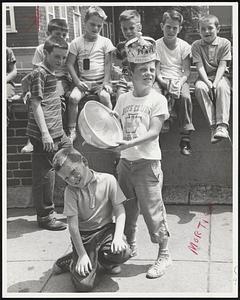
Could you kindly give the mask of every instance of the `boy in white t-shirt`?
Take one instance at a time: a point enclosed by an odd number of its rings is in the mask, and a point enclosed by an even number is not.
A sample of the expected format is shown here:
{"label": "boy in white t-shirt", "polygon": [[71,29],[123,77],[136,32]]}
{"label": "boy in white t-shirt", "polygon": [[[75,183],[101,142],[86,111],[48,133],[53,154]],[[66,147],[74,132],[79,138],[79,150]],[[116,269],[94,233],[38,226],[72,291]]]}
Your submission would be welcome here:
{"label": "boy in white t-shirt", "polygon": [[125,234],[129,245],[132,250],[132,255],[136,254],[136,237],[137,221],[140,211],[144,217],[150,236],[152,242],[159,244],[159,250],[156,262],[147,270],[146,278],[156,278],[161,276],[165,273],[165,269],[171,264],[171,259],[168,248],[168,244],[169,232],[167,224],[165,207],[162,198],[162,190],[163,176],[161,168],[161,150],[159,144],[159,136],[163,123],[169,116],[167,102],[166,98],[153,89],[152,86],[155,80],[156,68],[156,49],[155,42],[152,38],[146,37],[141,37],[132,39],[126,43],[125,47],[129,64],[134,90],[120,95],[115,106],[114,111],[121,121],[123,129],[123,139],[114,150],[121,153],[120,161],[117,167],[118,179],[120,186],[128,200],[125,204],[126,217]]}
{"label": "boy in white t-shirt", "polygon": [[190,61],[191,47],[188,43],[177,37],[182,28],[183,18],[181,14],[175,10],[171,10],[164,13],[161,25],[164,35],[164,36],[156,41],[157,52],[159,57],[159,62],[157,68],[157,73],[156,80],[159,86],[154,85],[162,93],[167,96],[168,100],[171,101],[170,107],[174,108],[177,114],[181,136],[180,145],[180,152],[184,155],[191,155],[190,134],[194,129],[192,122],[192,105],[189,87],[187,81],[190,74]]}
{"label": "boy in white t-shirt", "polygon": [[[76,137],[76,125],[78,110],[78,103],[87,93],[92,92],[98,95],[100,102],[112,109],[111,97],[112,89],[110,83],[111,77],[112,57],[112,53],[115,49],[110,39],[99,35],[104,21],[107,17],[104,11],[99,7],[93,7],[88,8],[85,18],[85,34],[73,40],[70,45],[69,54],[67,60],[67,66],[73,80],[75,86],[72,91],[69,98],[68,115],[68,123],[69,137],[73,142]],[[75,64],[77,61],[77,71],[75,68]]]}

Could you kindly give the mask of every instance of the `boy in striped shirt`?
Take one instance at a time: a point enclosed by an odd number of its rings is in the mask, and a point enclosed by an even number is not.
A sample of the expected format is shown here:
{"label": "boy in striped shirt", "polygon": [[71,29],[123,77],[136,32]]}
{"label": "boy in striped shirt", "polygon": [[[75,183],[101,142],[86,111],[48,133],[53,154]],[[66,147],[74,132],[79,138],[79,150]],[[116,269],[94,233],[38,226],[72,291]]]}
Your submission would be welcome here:
{"label": "boy in striped shirt", "polygon": [[66,224],[55,219],[53,215],[54,211],[53,196],[54,192],[55,174],[52,168],[51,162],[55,152],[61,148],[71,147],[71,142],[66,136],[63,129],[61,110],[61,101],[56,89],[57,80],[55,74],[55,70],[63,64],[67,54],[68,46],[67,42],[62,37],[49,37],[44,44],[44,61],[38,67],[33,70],[31,75],[30,90],[31,95],[30,102],[30,107],[29,118],[27,128],[27,133],[33,146],[32,165],[32,195],[37,214],[37,219],[39,227],[50,230],[62,230],[66,229]]}

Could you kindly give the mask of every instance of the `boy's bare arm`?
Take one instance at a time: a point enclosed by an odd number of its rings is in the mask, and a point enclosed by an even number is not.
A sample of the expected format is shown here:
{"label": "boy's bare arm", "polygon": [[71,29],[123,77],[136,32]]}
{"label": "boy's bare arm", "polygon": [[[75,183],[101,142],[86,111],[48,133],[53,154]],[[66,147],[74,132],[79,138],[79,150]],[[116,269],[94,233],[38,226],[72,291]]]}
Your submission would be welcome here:
{"label": "boy's bare arm", "polygon": [[227,66],[227,62],[222,60],[223,61],[220,61],[217,71],[213,84],[213,88],[216,88],[219,82],[222,78],[225,72]]}
{"label": "boy's bare arm", "polygon": [[74,216],[67,217],[67,221],[69,226],[69,231],[76,250],[78,255],[78,260],[76,266],[76,272],[80,274],[81,276],[85,276],[90,273],[92,269],[92,265],[88,255],[83,244],[79,229],[78,220],[78,215]]}
{"label": "boy's bare arm", "polygon": [[112,91],[110,84],[111,79],[112,59],[112,52],[109,52],[105,54],[104,71],[104,76],[103,87],[107,92],[111,93]]}
{"label": "boy's bare arm", "polygon": [[161,88],[162,88],[166,90],[168,90],[168,82],[165,80],[163,78],[161,74],[160,67],[160,62],[158,61],[156,65],[156,81],[160,84]]}
{"label": "boy's bare arm", "polygon": [[49,133],[46,123],[43,111],[41,105],[41,103],[40,98],[31,98],[31,105],[32,107],[35,120],[38,126],[42,136],[43,149],[49,152],[53,151],[54,147],[53,139]]}
{"label": "boy's bare arm", "polygon": [[114,205],[113,206],[113,211],[114,215],[116,218],[115,222],[116,224],[114,236],[113,241],[111,247],[111,249],[113,253],[120,252],[125,249],[127,248],[126,244],[123,239],[124,228],[125,224],[125,218],[126,218],[125,214],[125,210],[123,204],[121,203],[122,204]]}
{"label": "boy's bare arm", "polygon": [[10,71],[7,75],[7,82],[11,81],[17,76],[17,72],[16,63],[11,63],[9,67],[10,69]]}
{"label": "boy's bare arm", "polygon": [[212,82],[209,80],[206,72],[203,65],[201,64],[203,63],[197,63],[196,65],[198,73],[199,73],[200,79],[206,83],[209,89],[213,88],[212,87]]}
{"label": "boy's bare arm", "polygon": [[75,54],[69,53],[66,62],[67,68],[72,78],[74,83],[79,89],[79,90],[84,92],[88,90],[88,86],[83,82],[79,79],[74,67],[76,60],[76,56],[74,55]]}
{"label": "boy's bare arm", "polygon": [[190,74],[190,69],[191,61],[189,55],[183,60],[183,63],[182,68],[183,72],[182,76],[183,75],[180,80],[180,84],[182,87],[183,83],[185,83],[186,82]]}
{"label": "boy's bare arm", "polygon": [[112,149],[113,151],[120,152],[128,148],[133,147],[146,142],[151,141],[157,138],[160,132],[164,121],[164,117],[162,116],[156,116],[151,119],[150,124],[149,130],[143,135],[134,139],[128,141],[124,140],[119,142],[119,145],[121,145],[117,147]]}

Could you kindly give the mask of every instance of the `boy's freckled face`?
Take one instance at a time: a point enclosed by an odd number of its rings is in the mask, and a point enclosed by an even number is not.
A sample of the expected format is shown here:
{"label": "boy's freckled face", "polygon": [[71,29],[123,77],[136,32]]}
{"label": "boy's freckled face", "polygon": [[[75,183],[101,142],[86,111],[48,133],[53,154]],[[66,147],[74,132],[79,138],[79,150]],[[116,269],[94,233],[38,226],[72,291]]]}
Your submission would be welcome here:
{"label": "boy's freckled face", "polygon": [[144,89],[152,87],[153,83],[154,83],[156,70],[155,63],[155,61],[145,63],[136,65],[133,73],[132,74],[132,78],[134,85],[141,89],[145,90]]}
{"label": "boy's freckled face", "polygon": [[136,37],[139,32],[141,32],[141,24],[135,20],[133,19],[129,19],[131,20],[126,20],[121,22],[121,28],[124,38],[126,38],[126,40],[129,40]]}
{"label": "boy's freckled face", "polygon": [[200,35],[203,40],[207,43],[209,43],[209,44],[213,42],[217,36],[218,32],[219,32],[219,28],[216,27],[215,22],[216,21],[209,19],[211,20],[206,20],[202,22],[200,22]]}
{"label": "boy's freckled face", "polygon": [[68,184],[75,187],[80,187],[80,188],[84,187],[91,171],[90,170],[83,162],[74,162],[74,163],[67,160],[58,172],[58,175]]}
{"label": "boy's freckled face", "polygon": [[85,26],[85,31],[88,36],[92,38],[93,38],[97,37],[101,30],[103,25],[103,19],[97,16],[93,15],[86,21]]}
{"label": "boy's freckled face", "polygon": [[170,19],[167,19],[165,23],[161,23],[161,27],[163,31],[164,37],[166,39],[171,40],[175,39],[181,30],[182,26],[181,28],[179,21]]}
{"label": "boy's freckled face", "polygon": [[46,60],[51,70],[53,70],[53,71],[61,67],[64,63],[66,59],[67,54],[67,50],[66,49],[62,49],[57,47],[54,47],[52,52],[50,53],[49,54],[46,50],[45,53]]}

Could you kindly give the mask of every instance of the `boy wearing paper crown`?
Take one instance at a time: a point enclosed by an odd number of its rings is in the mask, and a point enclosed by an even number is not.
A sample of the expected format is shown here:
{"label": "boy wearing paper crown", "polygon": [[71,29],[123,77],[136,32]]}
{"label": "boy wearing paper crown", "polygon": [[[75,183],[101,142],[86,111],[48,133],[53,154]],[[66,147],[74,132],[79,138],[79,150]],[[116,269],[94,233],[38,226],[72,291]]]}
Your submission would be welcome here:
{"label": "boy wearing paper crown", "polygon": [[167,101],[165,97],[152,88],[156,75],[156,47],[155,42],[151,37],[139,37],[129,40],[126,44],[126,51],[129,63],[134,90],[120,95],[116,104],[114,111],[121,121],[123,129],[123,139],[114,150],[121,153],[121,157],[117,168],[119,184],[125,195],[130,200],[125,203],[126,217],[125,233],[128,243],[132,250],[132,255],[136,255],[136,237],[137,221],[140,211],[143,215],[150,234],[151,242],[160,244],[157,258],[154,264],[147,270],[146,278],[156,278],[161,276],[165,273],[165,269],[172,263],[168,248],[168,244],[169,232],[166,217],[166,212],[162,197],[162,190],[163,176],[161,168],[161,151],[159,145],[159,136],[163,123],[169,116]]}

